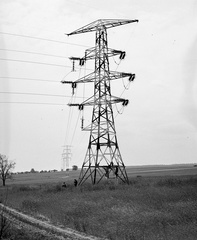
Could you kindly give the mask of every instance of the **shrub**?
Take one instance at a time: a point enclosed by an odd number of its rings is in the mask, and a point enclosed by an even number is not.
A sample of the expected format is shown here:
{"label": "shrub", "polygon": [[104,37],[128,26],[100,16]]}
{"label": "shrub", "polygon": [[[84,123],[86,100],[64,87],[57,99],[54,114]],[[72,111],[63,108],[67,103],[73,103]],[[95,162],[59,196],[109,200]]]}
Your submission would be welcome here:
{"label": "shrub", "polygon": [[0,213],[0,240],[2,239],[6,239],[4,238],[8,237],[10,229],[10,222],[6,217],[4,214],[4,209],[2,209]]}

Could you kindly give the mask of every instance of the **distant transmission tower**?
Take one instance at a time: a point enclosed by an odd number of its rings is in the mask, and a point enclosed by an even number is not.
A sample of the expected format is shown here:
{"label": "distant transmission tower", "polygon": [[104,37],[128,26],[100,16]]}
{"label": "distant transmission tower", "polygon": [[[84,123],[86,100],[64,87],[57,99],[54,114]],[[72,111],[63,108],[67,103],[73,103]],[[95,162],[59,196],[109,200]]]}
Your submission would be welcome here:
{"label": "distant transmission tower", "polygon": [[107,29],[110,28],[134,22],[138,22],[138,20],[116,20],[104,19],[95,21],[75,31],[71,32],[68,36],[76,34],[95,31],[96,33],[95,47],[87,49],[83,58],[71,58],[71,60],[79,60],[79,65],[83,67],[85,61],[95,59],[95,71],[75,81],[62,81],[62,83],[70,83],[73,90],[73,95],[78,83],[83,83],[94,82],[94,95],[79,104],[67,104],[70,106],[78,106],[79,110],[83,110],[84,106],[93,106],[93,108],[91,124],[83,129],[90,131],[88,147],[79,177],[78,184],[81,185],[89,178],[93,184],[99,183],[104,178],[114,178],[119,179],[126,183],[129,183],[124,163],[123,162],[118,145],[113,113],[112,104],[120,103],[124,106],[128,105],[129,100],[117,97],[111,95],[110,81],[127,77],[129,81],[133,81],[135,77],[135,74],[114,71],[110,71],[109,66],[109,58],[118,54],[120,59],[125,59],[125,51],[116,50],[108,48],[107,33]]}
{"label": "distant transmission tower", "polygon": [[71,146],[69,145],[64,145],[66,146],[62,146],[64,147],[62,155],[62,164],[61,169],[62,171],[69,170],[69,163],[71,159],[71,148],[70,150]]}

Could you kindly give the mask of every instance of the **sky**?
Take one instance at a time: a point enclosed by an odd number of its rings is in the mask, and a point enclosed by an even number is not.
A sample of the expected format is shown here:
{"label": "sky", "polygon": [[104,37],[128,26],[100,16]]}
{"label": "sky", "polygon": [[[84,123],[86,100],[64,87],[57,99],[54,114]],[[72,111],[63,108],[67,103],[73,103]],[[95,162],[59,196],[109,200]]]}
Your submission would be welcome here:
{"label": "sky", "polygon": [[[95,45],[95,32],[69,36],[65,35],[98,19],[138,19],[139,22],[113,28],[108,30],[108,46],[112,48],[126,51],[126,58],[120,62],[117,56],[110,60],[110,70],[136,73],[136,79],[129,86],[129,90],[124,89],[128,84],[127,80],[117,80],[112,85],[112,95],[120,96],[129,99],[129,105],[123,109],[121,105],[114,106],[114,115],[118,142],[125,166],[140,165],[197,163],[197,157],[197,46],[197,2],[193,0],[124,0],[120,1],[114,0],[41,0],[0,0],[0,153],[7,156],[16,163],[15,171],[46,170],[55,169],[60,170],[62,166],[62,156],[65,146],[69,145],[72,155],[68,166],[77,165],[81,167],[84,159],[88,144],[89,131],[81,131],[81,114],[75,106],[71,108],[67,105],[71,100],[72,93],[70,85],[61,84],[61,80],[73,81],[93,70],[93,63],[87,62],[85,66],[80,68],[76,61],[75,66],[75,72],[72,72],[72,62],[68,58],[72,56],[83,57],[86,49]],[[80,86],[72,100],[80,104],[82,97],[90,97],[93,92],[93,85]],[[91,123],[91,108],[84,110],[84,126]]]}

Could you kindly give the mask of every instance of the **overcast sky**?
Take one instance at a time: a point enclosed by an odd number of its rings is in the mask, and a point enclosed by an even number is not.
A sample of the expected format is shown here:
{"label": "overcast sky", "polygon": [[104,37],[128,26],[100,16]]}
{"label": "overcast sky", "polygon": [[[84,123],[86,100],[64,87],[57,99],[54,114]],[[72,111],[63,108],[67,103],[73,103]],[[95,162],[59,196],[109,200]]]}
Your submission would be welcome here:
{"label": "overcast sky", "polygon": [[[121,105],[114,107],[115,122],[119,146],[125,165],[192,163],[197,162],[197,77],[196,72],[197,62],[196,58],[197,52],[197,0],[192,0],[106,0],[0,0],[0,153],[6,155],[12,160],[16,161],[16,171],[55,169],[60,170],[64,145],[71,145],[72,159],[70,166],[75,164],[81,167],[87,149],[89,132],[81,131],[81,114],[76,107],[71,109],[66,105],[70,101],[71,87],[60,83],[61,79],[74,80],[87,74],[93,65],[87,61],[86,67],[80,68],[76,62],[76,72],[72,72],[72,63],[67,57],[74,56],[82,57],[86,48],[94,46],[95,32],[66,37],[65,33],[71,32],[98,19],[139,19],[139,23],[133,23],[108,30],[108,39],[109,47],[126,51],[126,58],[119,64],[119,58],[110,59],[110,69],[120,71],[135,73],[137,78],[130,85],[128,91],[123,87],[128,85],[128,81],[117,80],[112,86],[112,95],[128,98],[130,102],[128,106],[124,108],[123,114],[118,114],[117,109],[121,112]],[[84,111],[84,125],[90,124],[91,112],[90,108]],[[85,88],[85,96],[89,97],[93,90],[93,85],[89,84]],[[82,97],[83,89],[79,89],[75,97]],[[76,98],[76,102],[81,102],[82,98]]]}

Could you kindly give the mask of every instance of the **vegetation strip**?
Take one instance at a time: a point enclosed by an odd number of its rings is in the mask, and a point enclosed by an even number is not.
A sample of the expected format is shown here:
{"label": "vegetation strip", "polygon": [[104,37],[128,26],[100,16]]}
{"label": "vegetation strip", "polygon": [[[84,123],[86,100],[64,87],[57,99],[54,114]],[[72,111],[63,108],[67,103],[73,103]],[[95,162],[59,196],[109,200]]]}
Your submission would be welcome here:
{"label": "vegetation strip", "polygon": [[73,230],[68,228],[64,229],[39,220],[32,217],[19,212],[0,203],[0,206],[1,210],[10,215],[20,220],[21,221],[45,230],[50,231],[53,233],[58,233],[65,237],[70,237],[71,239],[90,240],[101,240],[101,238],[98,238],[93,236],[89,236],[79,232]]}

